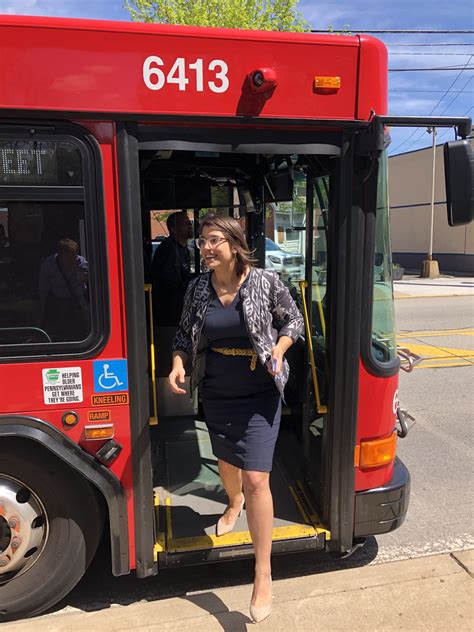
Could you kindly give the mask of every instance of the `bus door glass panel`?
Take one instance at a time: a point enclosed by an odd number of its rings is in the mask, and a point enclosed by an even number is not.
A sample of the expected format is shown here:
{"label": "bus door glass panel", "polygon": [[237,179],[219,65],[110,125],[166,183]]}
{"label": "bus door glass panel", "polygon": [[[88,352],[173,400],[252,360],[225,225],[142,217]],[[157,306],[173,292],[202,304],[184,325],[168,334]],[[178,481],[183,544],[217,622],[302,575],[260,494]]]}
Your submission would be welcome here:
{"label": "bus door glass panel", "polygon": [[[303,312],[300,290],[300,282],[304,281],[305,271],[305,253],[306,231],[305,213],[306,209],[306,177],[303,171],[295,171],[294,178],[293,199],[289,201],[274,202],[265,204],[265,248],[264,267],[277,273],[281,281],[286,285],[299,308]],[[288,361],[290,365],[290,375],[285,392],[285,400],[292,413],[301,421],[306,395],[306,370],[307,362],[305,356],[306,352],[304,344],[300,341],[291,347],[286,355]],[[303,435],[300,429],[299,436]]]}
{"label": "bus door glass panel", "polygon": [[387,159],[386,152],[384,152],[379,165],[377,189],[377,202],[375,232],[375,248],[373,288],[372,327],[372,354],[377,361],[386,363],[393,361],[396,357],[396,338],[394,304],[392,277],[392,263],[389,224],[389,211],[387,177]]}
{"label": "bus door glass panel", "polygon": [[311,287],[311,303],[308,307],[311,320],[311,338],[313,354],[314,370],[311,381],[313,398],[312,405],[312,411],[310,415],[307,451],[313,478],[320,479],[319,469],[321,465],[322,442],[328,391],[328,375],[326,350],[327,334],[327,299],[328,221],[329,176],[313,179],[313,206],[312,233],[310,243],[311,252],[306,253],[311,257],[311,278],[307,280]]}
{"label": "bus door glass panel", "polygon": [[306,281],[312,285],[311,304],[307,306],[310,315],[315,361],[324,383],[325,377],[326,309],[327,257],[328,177],[319,178],[314,181],[313,220],[313,229],[311,239],[311,253],[306,253],[306,201],[307,177],[305,171],[295,172],[293,201],[267,205],[265,269],[275,270],[290,290],[303,313],[300,282],[305,279],[306,259],[309,255],[312,261],[311,278]]}
{"label": "bus door glass panel", "polygon": [[[91,334],[91,317],[89,267],[87,247],[87,229],[82,190],[83,183],[81,153],[72,143],[0,139],[0,345],[28,345],[60,344],[83,341]],[[54,188],[54,201],[47,199],[48,192]]]}
{"label": "bus door glass panel", "polygon": [[266,204],[265,268],[277,272],[280,278],[288,287],[294,296],[299,292],[298,282],[304,278],[305,260],[305,215],[306,199],[305,188],[306,177],[302,172],[295,173],[293,200]]}

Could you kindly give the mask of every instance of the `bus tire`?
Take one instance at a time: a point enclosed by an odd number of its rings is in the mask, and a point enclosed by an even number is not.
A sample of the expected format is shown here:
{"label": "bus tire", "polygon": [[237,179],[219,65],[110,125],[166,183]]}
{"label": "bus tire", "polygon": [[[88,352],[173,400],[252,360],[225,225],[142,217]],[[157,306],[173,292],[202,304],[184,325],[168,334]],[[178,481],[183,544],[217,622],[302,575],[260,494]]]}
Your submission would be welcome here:
{"label": "bus tire", "polygon": [[7,439],[0,441],[0,623],[12,619],[33,616],[45,611],[66,596],[83,576],[97,549],[103,528],[104,517],[103,506],[96,490],[82,477],[54,456],[45,448],[33,442]]}

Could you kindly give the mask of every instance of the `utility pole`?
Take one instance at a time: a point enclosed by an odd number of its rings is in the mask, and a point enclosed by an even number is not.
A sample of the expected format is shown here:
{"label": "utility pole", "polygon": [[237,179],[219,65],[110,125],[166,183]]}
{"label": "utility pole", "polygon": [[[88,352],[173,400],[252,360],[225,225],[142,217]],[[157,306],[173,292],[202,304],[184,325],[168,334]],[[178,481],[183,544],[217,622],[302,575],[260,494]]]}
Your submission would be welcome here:
{"label": "utility pole", "polygon": [[438,262],[433,259],[433,246],[434,224],[435,191],[436,173],[436,136],[437,134],[435,126],[427,129],[428,133],[432,133],[433,137],[432,150],[432,185],[431,206],[430,229],[430,236],[429,251],[427,256],[427,260],[423,261],[423,267],[421,275],[422,278],[436,278],[440,276]]}

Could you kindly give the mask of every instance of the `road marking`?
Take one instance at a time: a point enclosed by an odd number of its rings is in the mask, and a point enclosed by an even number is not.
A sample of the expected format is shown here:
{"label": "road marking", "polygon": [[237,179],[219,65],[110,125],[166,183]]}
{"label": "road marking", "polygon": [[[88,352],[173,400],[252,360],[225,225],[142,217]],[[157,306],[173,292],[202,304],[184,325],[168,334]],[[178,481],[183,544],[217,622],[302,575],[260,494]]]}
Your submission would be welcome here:
{"label": "road marking", "polygon": [[434,330],[408,331],[410,332],[398,332],[397,337],[401,339],[408,338],[415,338],[440,336],[461,335],[474,336],[474,328],[462,328],[460,329]]}
{"label": "road marking", "polygon": [[468,358],[474,358],[474,350],[463,349],[444,347],[427,344],[404,342],[403,346],[407,348],[414,353],[419,356],[438,359],[451,357],[467,359]]}
{"label": "road marking", "polygon": [[454,367],[473,366],[474,363],[467,361],[459,360],[456,362],[450,363],[446,363],[426,364],[424,361],[413,368],[418,369],[439,368]]}
{"label": "road marking", "polygon": [[395,289],[394,293],[394,297],[396,300],[401,299],[416,299],[447,298],[451,299],[452,298],[473,297],[474,293],[470,292],[461,293],[455,294],[415,294],[405,294]]}
{"label": "road marking", "polygon": [[[418,356],[422,357],[422,361],[414,367],[417,369],[471,366],[474,364],[474,350],[446,347],[425,342],[419,342],[418,338],[435,337],[446,337],[455,335],[474,336],[474,328],[465,328],[463,329],[431,330],[402,332],[397,335],[398,340],[403,347],[408,349]],[[409,339],[416,341],[411,343]]]}

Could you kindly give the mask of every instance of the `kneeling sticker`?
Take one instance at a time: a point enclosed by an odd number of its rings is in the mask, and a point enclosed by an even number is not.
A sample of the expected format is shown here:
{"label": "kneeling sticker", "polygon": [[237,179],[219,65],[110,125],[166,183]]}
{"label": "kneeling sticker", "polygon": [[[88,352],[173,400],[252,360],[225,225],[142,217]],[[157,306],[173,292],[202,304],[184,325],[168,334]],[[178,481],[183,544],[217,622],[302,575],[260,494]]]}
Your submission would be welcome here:
{"label": "kneeling sticker", "polygon": [[48,405],[67,404],[79,403],[83,401],[82,371],[80,367],[69,367],[65,368],[51,368],[42,370],[44,403]]}

